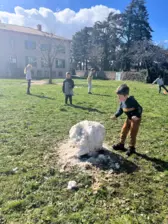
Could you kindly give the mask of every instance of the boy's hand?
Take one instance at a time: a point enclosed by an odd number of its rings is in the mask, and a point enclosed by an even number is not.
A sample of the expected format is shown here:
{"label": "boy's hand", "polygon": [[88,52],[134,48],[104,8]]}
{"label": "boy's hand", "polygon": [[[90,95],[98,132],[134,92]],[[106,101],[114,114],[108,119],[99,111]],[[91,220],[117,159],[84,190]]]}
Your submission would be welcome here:
{"label": "boy's hand", "polygon": [[141,118],[139,118],[136,116],[132,116],[132,120],[136,121],[140,119]]}
{"label": "boy's hand", "polygon": [[112,120],[117,120],[116,116],[114,115],[110,117]]}

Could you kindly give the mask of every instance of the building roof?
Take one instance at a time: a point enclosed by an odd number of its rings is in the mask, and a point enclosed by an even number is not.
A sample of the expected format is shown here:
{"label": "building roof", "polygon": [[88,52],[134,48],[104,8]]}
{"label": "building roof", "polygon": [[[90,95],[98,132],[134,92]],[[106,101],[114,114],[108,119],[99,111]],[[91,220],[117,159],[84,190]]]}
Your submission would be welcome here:
{"label": "building roof", "polygon": [[[27,34],[32,35],[42,36],[47,37],[51,37],[51,34],[46,32],[40,31],[40,30],[28,27],[21,26],[17,25],[9,24],[1,23],[0,21],[0,30],[10,31],[15,32]],[[57,39],[70,41],[72,40],[59,36],[58,36],[54,34],[53,33],[52,37]]]}

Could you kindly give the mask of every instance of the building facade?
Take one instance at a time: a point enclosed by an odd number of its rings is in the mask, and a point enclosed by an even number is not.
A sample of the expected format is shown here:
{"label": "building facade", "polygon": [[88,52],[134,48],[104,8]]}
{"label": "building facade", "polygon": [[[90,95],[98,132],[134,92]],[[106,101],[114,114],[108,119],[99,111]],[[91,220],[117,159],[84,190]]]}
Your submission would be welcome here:
{"label": "building facade", "polygon": [[33,67],[32,72],[32,77],[37,78],[49,78],[49,63],[52,68],[53,78],[61,78],[65,77],[65,72],[70,70],[70,47],[71,41],[65,38],[50,34],[42,31],[41,25],[38,25],[36,29],[14,25],[0,23],[0,77],[7,78],[25,78],[24,69],[27,64],[32,64]]}

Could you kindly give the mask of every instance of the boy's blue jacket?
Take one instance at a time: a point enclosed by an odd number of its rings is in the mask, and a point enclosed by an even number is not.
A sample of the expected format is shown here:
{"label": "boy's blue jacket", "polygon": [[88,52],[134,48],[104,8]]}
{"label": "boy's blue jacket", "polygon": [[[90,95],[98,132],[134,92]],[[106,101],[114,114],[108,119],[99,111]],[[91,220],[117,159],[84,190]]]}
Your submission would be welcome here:
{"label": "boy's blue jacket", "polygon": [[135,117],[141,118],[142,113],[143,109],[138,102],[137,102],[133,96],[130,96],[130,98],[129,96],[125,102],[121,102],[120,105],[120,106],[115,114],[116,117],[118,117],[124,112],[130,120],[131,118],[132,120],[132,116],[137,116]]}

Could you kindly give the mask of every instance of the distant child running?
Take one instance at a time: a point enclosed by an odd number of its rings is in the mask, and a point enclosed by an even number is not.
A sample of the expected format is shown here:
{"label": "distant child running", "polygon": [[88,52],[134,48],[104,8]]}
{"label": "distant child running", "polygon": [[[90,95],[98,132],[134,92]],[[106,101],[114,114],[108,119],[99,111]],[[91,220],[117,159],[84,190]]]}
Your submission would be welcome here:
{"label": "distant child running", "polygon": [[26,74],[26,79],[28,83],[27,90],[27,94],[30,94],[31,81],[32,79],[31,74],[32,66],[33,65],[29,64],[25,67],[24,72],[25,76]]}
{"label": "distant child running", "polygon": [[161,75],[151,84],[153,84],[157,83],[159,86],[159,93],[161,93],[161,88],[162,88],[167,92],[168,92],[167,88],[164,86],[164,82],[162,76]]}
{"label": "distant child running", "polygon": [[71,76],[69,72],[67,72],[66,75],[66,79],[64,80],[62,90],[65,95],[65,103],[67,106],[68,100],[69,98],[70,104],[71,106],[72,104],[72,98],[73,94],[74,82],[71,78]]}
{"label": "distant child running", "polygon": [[120,136],[120,141],[118,144],[114,145],[113,144],[113,149],[116,150],[126,151],[125,147],[124,147],[127,136],[130,131],[130,140],[129,147],[126,153],[127,156],[131,156],[135,151],[136,139],[141,121],[142,110],[143,110],[139,103],[137,102],[133,96],[129,96],[129,88],[126,84],[122,84],[117,90],[116,93],[118,96],[120,102],[120,106],[118,110],[112,118],[114,120],[118,118],[124,111],[127,116],[127,118],[122,128]]}

